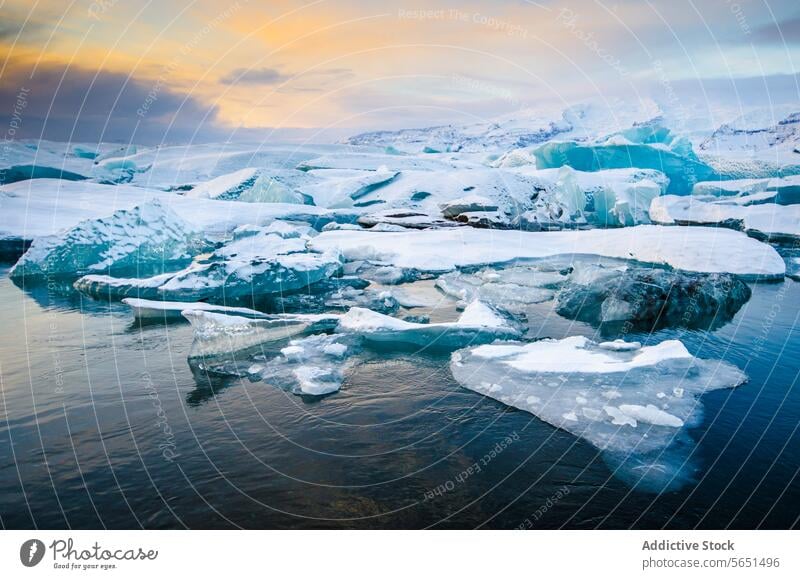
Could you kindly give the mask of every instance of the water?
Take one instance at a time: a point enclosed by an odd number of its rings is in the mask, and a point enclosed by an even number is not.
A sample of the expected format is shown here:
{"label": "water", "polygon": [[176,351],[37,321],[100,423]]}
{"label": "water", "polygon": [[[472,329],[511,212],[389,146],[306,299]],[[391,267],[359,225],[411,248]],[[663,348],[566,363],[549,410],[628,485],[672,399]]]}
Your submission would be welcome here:
{"label": "water", "polygon": [[[698,483],[660,496],[634,491],[617,479],[594,447],[533,417],[461,388],[450,375],[445,354],[409,351],[367,351],[339,393],[317,400],[303,399],[262,383],[207,375],[186,363],[192,336],[188,324],[135,324],[126,305],[94,301],[58,287],[22,291],[7,280],[7,268],[0,271],[0,524],[7,528],[183,528],[473,528],[784,528],[797,525],[800,514],[800,393],[796,386],[800,364],[800,338],[796,329],[800,307],[800,285],[794,282],[753,285],[753,296],[732,322],[714,331],[665,330],[627,338],[653,342],[678,336],[699,357],[724,359],[747,371],[751,381],[739,388],[704,395],[705,420],[690,433],[698,442],[694,456],[701,467]],[[531,321],[533,335],[559,337],[579,333],[594,336],[593,328],[557,317],[547,303],[535,308]]]}

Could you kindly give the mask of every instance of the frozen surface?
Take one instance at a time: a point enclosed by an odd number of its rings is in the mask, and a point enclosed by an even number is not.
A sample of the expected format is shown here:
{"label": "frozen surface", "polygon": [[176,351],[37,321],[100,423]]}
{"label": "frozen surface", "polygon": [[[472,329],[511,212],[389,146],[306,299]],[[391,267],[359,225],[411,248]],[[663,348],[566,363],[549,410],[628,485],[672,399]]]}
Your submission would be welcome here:
{"label": "frozen surface", "polygon": [[685,228],[644,225],[630,228],[583,231],[543,232],[500,231],[466,228],[391,233],[344,231],[324,232],[309,242],[309,246],[319,251],[340,251],[347,261],[365,260],[399,268],[430,272],[447,272],[460,267],[504,263],[519,259],[538,259],[556,256],[591,255],[634,260],[696,272],[729,273],[750,277],[781,278],[785,271],[785,263],[774,249],[739,232],[723,229],[699,227]]}
{"label": "frozen surface", "polygon": [[506,404],[534,414],[544,421],[584,439],[605,452],[615,468],[615,474],[643,490],[660,491],[678,488],[692,479],[692,465],[687,459],[693,444],[685,429],[699,423],[702,417],[702,405],[697,396],[714,389],[734,387],[744,382],[746,377],[739,369],[724,362],[694,358],[678,340],[670,340],[651,346],[638,347],[637,343],[624,348],[619,342],[597,344],[581,335],[560,340],[544,340],[527,344],[486,345],[455,352],[451,359],[451,369],[455,378],[465,387]]}
{"label": "frozen surface", "polygon": [[0,239],[34,239],[41,236],[56,234],[87,219],[108,217],[117,210],[126,209],[157,199],[191,225],[209,234],[225,234],[242,225],[266,225],[277,219],[289,219],[306,222],[320,228],[336,220],[351,220],[348,214],[311,206],[280,203],[252,203],[188,198],[182,195],[127,185],[113,185],[84,182],[61,181],[57,179],[36,179],[29,181],[23,181],[0,187]]}

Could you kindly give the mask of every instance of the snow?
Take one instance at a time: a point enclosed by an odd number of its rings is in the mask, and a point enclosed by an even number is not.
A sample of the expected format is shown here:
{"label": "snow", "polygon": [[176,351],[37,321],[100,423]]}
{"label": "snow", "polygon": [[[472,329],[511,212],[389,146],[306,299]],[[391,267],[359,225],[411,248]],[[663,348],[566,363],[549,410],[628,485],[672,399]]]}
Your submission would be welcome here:
{"label": "snow", "polygon": [[186,193],[186,198],[223,199],[229,199],[238,197],[246,187],[251,187],[258,175],[258,169],[251,167],[242,169],[229,174],[222,175],[208,181],[199,183]]}
{"label": "snow", "polygon": [[800,205],[783,205],[772,203],[762,203],[750,205],[744,205],[730,201],[726,198],[721,199],[696,197],[666,196],[653,200],[650,211],[653,220],[661,224],[703,225],[716,224],[741,230],[758,239],[767,239],[777,242],[800,240]]}
{"label": "snow", "polygon": [[244,203],[206,199],[194,199],[175,194],[127,185],[112,185],[84,182],[61,181],[57,179],[36,179],[0,186],[0,239],[20,239],[29,240],[56,233],[75,226],[83,220],[107,217],[116,211],[131,208],[156,199],[194,227],[208,234],[220,235],[225,234],[242,225],[266,225],[277,219],[287,219],[306,222],[319,227],[336,220],[351,220],[349,214],[306,205],[271,203]]}
{"label": "snow", "polygon": [[574,336],[559,340],[545,340],[524,344],[520,343],[483,345],[454,352],[451,357],[451,369],[456,380],[464,387],[530,413],[589,442],[604,451],[604,457],[614,465],[616,475],[643,490],[659,492],[678,488],[691,479],[691,462],[689,458],[693,443],[683,426],[695,426],[702,418],[702,404],[696,397],[710,390],[734,387],[744,382],[746,377],[739,369],[722,361],[696,359],[679,340],[668,340],[649,346],[615,344],[612,350],[581,336]]}
{"label": "snow", "polygon": [[540,232],[501,231],[464,228],[391,233],[347,231],[326,231],[309,241],[308,246],[317,251],[337,251],[348,261],[364,260],[404,269],[442,273],[461,267],[504,263],[522,259],[539,259],[557,256],[591,255],[632,260],[698,272],[725,272],[752,278],[783,278],[786,265],[774,249],[739,232],[723,229],[700,227],[683,228],[648,225],[635,227],[603,230]]}

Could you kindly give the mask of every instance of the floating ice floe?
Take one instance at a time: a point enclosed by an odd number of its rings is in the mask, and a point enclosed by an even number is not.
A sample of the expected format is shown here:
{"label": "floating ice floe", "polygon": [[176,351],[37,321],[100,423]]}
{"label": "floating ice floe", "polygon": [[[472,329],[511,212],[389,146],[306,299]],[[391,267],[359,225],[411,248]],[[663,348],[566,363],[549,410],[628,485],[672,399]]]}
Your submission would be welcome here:
{"label": "floating ice floe", "polygon": [[556,289],[568,279],[562,269],[569,265],[545,263],[533,265],[518,265],[503,269],[486,268],[474,273],[453,272],[442,275],[435,282],[437,288],[445,294],[457,300],[462,304],[467,304],[476,299],[511,313],[524,314],[529,306],[554,299]]}
{"label": "floating ice floe", "polygon": [[695,225],[713,225],[740,230],[757,239],[770,241],[778,243],[793,242],[800,239],[800,205],[781,205],[774,203],[762,203],[746,205],[737,202],[760,194],[754,193],[749,196],[733,199],[720,199],[692,196],[665,196],[653,200],[650,211],[653,221],[662,224]]}
{"label": "floating ice floe", "polygon": [[259,379],[264,382],[281,387],[297,395],[314,396],[322,396],[336,392],[340,389],[347,371],[353,364],[351,357],[359,351],[359,342],[348,336],[319,334],[291,340],[288,346],[281,350],[281,354],[255,366],[251,365],[248,369],[250,380]]}
{"label": "floating ice floe", "polygon": [[702,418],[702,404],[696,397],[710,390],[734,387],[743,383],[747,377],[737,368],[722,361],[697,359],[691,355],[680,341],[670,340],[651,346],[621,342],[596,343],[584,337],[579,336],[558,340],[544,340],[527,344],[497,344],[474,347],[452,353],[451,371],[462,386],[506,404],[531,413],[548,423],[586,440],[603,451],[617,476],[642,489],[658,492],[678,488],[692,479],[692,465],[688,458],[693,444],[685,429],[699,424]]}
{"label": "floating ice floe", "polygon": [[179,302],[152,300],[133,298],[126,298],[121,301],[132,309],[135,318],[142,320],[162,320],[183,319],[182,312],[187,311],[201,311],[250,318],[266,318],[270,315],[248,308],[224,306],[201,302]]}
{"label": "floating ice floe", "polygon": [[222,357],[258,346],[280,341],[293,336],[333,331],[341,317],[334,314],[272,314],[256,319],[235,315],[230,315],[195,309],[186,309],[181,313],[193,326],[194,338],[189,358],[202,357]]}
{"label": "floating ice floe", "polygon": [[339,252],[348,261],[366,261],[403,270],[442,273],[462,267],[505,263],[523,259],[539,259],[558,256],[591,255],[631,260],[668,266],[688,271],[718,273],[730,273],[748,278],[779,279],[784,276],[785,264],[774,248],[736,231],[704,227],[671,227],[644,225],[630,228],[581,231],[544,232],[499,231],[468,228],[399,232],[327,231],[310,240],[308,246],[314,250]]}
{"label": "floating ice floe", "polygon": [[729,321],[750,297],[752,291],[742,280],[728,274],[710,274],[637,267],[612,267],[583,263],[576,266],[558,293],[555,308],[557,313],[565,317],[594,324],[630,324],[651,329],[655,326],[715,327]]}
{"label": "floating ice floe", "polygon": [[130,209],[117,210],[110,217],[83,221],[58,235],[36,238],[8,275],[15,279],[49,276],[77,276],[94,272],[152,267],[187,260],[212,246],[205,236],[159,201],[156,199]]}
{"label": "floating ice floe", "polygon": [[432,348],[457,348],[470,344],[483,343],[489,341],[514,339],[520,337],[520,332],[510,325],[509,321],[481,302],[475,301],[468,305],[459,319],[453,322],[423,324],[405,321],[362,308],[352,308],[342,316],[337,327],[337,332],[358,334],[368,341],[413,345]]}

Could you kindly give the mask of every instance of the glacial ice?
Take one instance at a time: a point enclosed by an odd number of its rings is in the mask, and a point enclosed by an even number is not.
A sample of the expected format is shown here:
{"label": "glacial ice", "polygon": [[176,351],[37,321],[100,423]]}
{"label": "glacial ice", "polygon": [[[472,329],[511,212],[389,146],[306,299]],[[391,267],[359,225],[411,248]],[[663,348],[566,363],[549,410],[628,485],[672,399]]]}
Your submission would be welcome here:
{"label": "glacial ice", "polygon": [[187,311],[200,311],[237,316],[249,318],[260,318],[269,317],[269,315],[249,308],[224,306],[212,304],[205,302],[182,302],[151,300],[135,298],[126,298],[121,301],[131,308],[136,319],[145,320],[162,320],[183,319],[182,312]]}
{"label": "glacial ice", "polygon": [[329,332],[335,328],[339,320],[339,315],[323,314],[271,314],[257,319],[194,309],[185,309],[181,314],[191,323],[194,333],[194,338],[189,358],[206,357],[226,357],[239,352],[260,346],[281,341],[293,336]]}
{"label": "glacial ice", "polygon": [[759,196],[758,192],[750,195],[732,199],[725,197],[719,199],[706,197],[692,196],[685,197],[668,195],[654,199],[651,205],[650,211],[653,221],[662,224],[695,225],[715,225],[743,231],[752,237],[777,243],[792,243],[800,239],[800,205],[782,205],[771,203],[742,204],[747,202],[747,198]]}
{"label": "glacial ice", "polygon": [[706,274],[637,267],[611,267],[583,263],[578,264],[558,293],[555,308],[557,313],[567,318],[591,323],[595,325],[624,323],[651,329],[656,326],[716,327],[730,320],[751,295],[751,290],[744,282],[728,274]]}
{"label": "glacial ice", "polygon": [[466,345],[518,338],[520,334],[518,330],[510,325],[509,321],[481,302],[475,301],[466,307],[460,318],[454,322],[448,322],[424,324],[405,321],[362,308],[352,308],[342,316],[337,327],[337,332],[358,334],[368,341],[412,345],[429,348],[458,348]]}
{"label": "glacial ice", "polygon": [[530,305],[548,301],[554,298],[556,288],[568,278],[547,263],[534,265],[518,265],[505,269],[494,269],[486,268],[475,273],[453,272],[442,275],[436,281],[436,287],[445,294],[463,303],[469,303],[475,300],[479,300],[492,306],[514,314],[524,314]]}
{"label": "glacial ice", "polygon": [[618,342],[598,344],[580,335],[559,340],[545,340],[529,343],[483,345],[453,352],[451,359],[452,374],[462,386],[503,403],[531,413],[548,423],[586,440],[601,450],[620,478],[643,490],[658,492],[679,488],[692,479],[692,466],[688,458],[693,443],[684,428],[698,425],[702,418],[702,405],[696,397],[707,391],[738,386],[746,380],[744,373],[730,364],[717,360],[704,360],[693,357],[679,340],[670,340],[651,346],[638,347],[635,343],[623,348]]}
{"label": "glacial ice", "polygon": [[464,227],[447,229],[403,232],[327,231],[308,241],[309,248],[319,252],[338,251],[346,261],[365,261],[406,270],[435,273],[443,273],[464,267],[506,263],[527,259],[539,259],[558,256],[590,255],[631,260],[696,272],[729,273],[748,278],[779,279],[784,276],[785,264],[774,248],[738,232],[726,229],[702,227],[672,227],[644,225],[628,228],[579,231],[533,232],[476,229]]}
{"label": "glacial ice", "polygon": [[226,235],[240,225],[266,225],[277,219],[301,221],[320,229],[327,224],[338,221],[347,222],[354,221],[355,217],[350,213],[305,205],[277,203],[250,203],[190,198],[177,194],[128,185],[110,185],[84,181],[74,182],[55,179],[36,179],[0,186],[0,240],[31,240],[42,236],[58,234],[64,230],[74,227],[83,220],[106,218],[116,211],[133,208],[156,199],[195,228],[209,235]]}
{"label": "glacial ice", "polygon": [[727,197],[728,199],[719,202],[732,201],[742,205],[771,202],[783,205],[790,205],[800,203],[800,175],[758,179],[742,179],[727,181],[715,181],[696,183],[691,194],[698,196]]}
{"label": "glacial ice", "polygon": [[109,217],[84,221],[58,235],[36,238],[8,275],[15,279],[54,276],[77,276],[89,273],[114,270],[120,271],[159,266],[173,262],[185,261],[197,254],[210,248],[211,244],[204,235],[155,198],[154,200],[130,209],[122,209],[115,212]]}
{"label": "glacial ice", "polygon": [[78,280],[74,286],[81,291],[104,297],[132,297],[184,301],[214,300],[219,301],[256,296],[290,293],[305,288],[330,277],[341,269],[340,257],[334,252],[316,253],[306,251],[307,236],[293,234],[274,224],[263,228],[253,227],[237,230],[238,236],[212,253],[207,259],[195,262],[179,271],[144,279],[118,279],[90,275]]}
{"label": "glacial ice", "polygon": [[712,180],[719,177],[718,173],[711,167],[700,160],[693,154],[644,143],[619,144],[611,143],[590,144],[575,142],[550,142],[533,151],[539,168],[556,168],[566,164],[575,169],[582,171],[596,171],[606,169],[637,168],[644,169],[655,169],[663,172],[669,179],[668,193],[689,195],[695,182]]}

